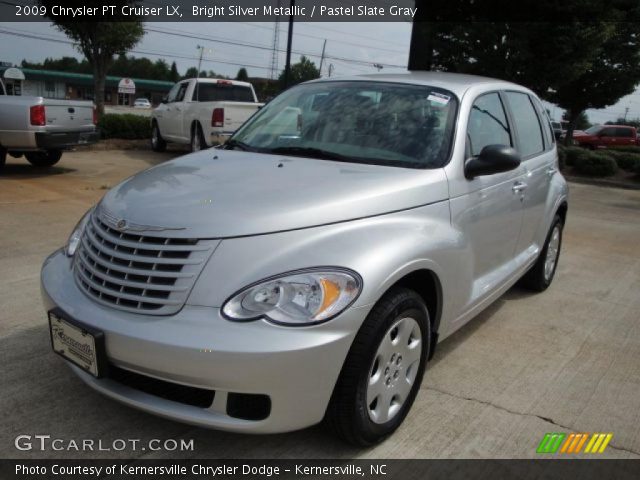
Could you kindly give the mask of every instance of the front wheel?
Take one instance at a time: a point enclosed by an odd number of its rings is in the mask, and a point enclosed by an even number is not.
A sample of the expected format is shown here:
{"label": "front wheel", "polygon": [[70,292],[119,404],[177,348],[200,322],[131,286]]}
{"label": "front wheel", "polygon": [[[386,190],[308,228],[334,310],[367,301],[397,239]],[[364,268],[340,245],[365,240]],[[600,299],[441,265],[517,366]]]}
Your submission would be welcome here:
{"label": "front wheel", "polygon": [[557,267],[562,241],[562,235],[563,223],[561,217],[556,214],[548,234],[543,248],[536,262],[533,266],[525,275],[522,279],[522,285],[532,290],[540,292],[546,290],[553,280]]}
{"label": "front wheel", "polygon": [[348,442],[360,446],[368,446],[380,442],[400,426],[413,404],[421,383],[429,351],[431,332],[428,311],[422,298],[414,291],[404,288],[393,288],[374,306],[354,340],[333,393],[325,419],[328,424],[337,434]]}
{"label": "front wheel", "polygon": [[34,167],[43,168],[50,167],[56,164],[61,158],[62,154],[62,150],[49,150],[44,152],[28,152],[24,154],[26,158]]}

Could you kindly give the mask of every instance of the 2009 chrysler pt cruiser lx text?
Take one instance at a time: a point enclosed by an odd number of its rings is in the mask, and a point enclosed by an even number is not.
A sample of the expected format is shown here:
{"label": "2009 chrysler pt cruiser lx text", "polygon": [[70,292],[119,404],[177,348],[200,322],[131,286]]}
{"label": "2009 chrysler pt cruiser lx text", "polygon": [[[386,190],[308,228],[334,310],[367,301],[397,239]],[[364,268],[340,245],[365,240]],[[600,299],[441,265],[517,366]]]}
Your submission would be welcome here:
{"label": "2009 chrysler pt cruiser lx text", "polygon": [[552,127],[537,96],[521,86],[497,80],[452,74],[415,72],[395,75],[375,75],[313,81],[291,88],[270,102],[240,128],[224,146],[178,158],[135,175],[109,191],[79,222],[64,248],[47,257],[42,270],[42,293],[50,324],[52,346],[88,385],[121,402],[168,418],[229,431],[263,433],[295,430],[326,420],[345,440],[365,446],[382,440],[400,425],[411,407],[436,344],[470,320],[517,281],[541,292],[550,284],[555,273],[567,209],[567,186],[559,171]]}

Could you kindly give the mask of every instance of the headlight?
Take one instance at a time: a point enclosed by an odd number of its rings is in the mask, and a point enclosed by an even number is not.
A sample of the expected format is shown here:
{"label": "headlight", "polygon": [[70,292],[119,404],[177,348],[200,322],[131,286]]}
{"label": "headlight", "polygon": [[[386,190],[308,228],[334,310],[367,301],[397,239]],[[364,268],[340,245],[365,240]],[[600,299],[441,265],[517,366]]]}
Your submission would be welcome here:
{"label": "headlight", "polygon": [[244,289],[225,302],[221,312],[230,320],[245,321],[263,318],[278,324],[303,326],[327,321],[341,313],[354,302],[362,289],[362,281],[357,273],[346,270],[314,269],[289,273],[261,281]]}
{"label": "headlight", "polygon": [[65,252],[67,256],[72,257],[75,253],[77,248],[80,243],[82,235],[92,213],[94,208],[93,207],[87,211],[78,223],[77,223],[68,239],[67,243],[65,247]]}

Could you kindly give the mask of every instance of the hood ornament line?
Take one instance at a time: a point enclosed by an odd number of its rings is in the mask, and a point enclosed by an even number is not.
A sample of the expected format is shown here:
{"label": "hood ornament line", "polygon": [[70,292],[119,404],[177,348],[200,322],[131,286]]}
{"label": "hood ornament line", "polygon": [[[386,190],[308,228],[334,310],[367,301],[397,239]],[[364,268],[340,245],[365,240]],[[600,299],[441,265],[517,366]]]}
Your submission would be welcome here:
{"label": "hood ornament line", "polygon": [[97,213],[100,220],[110,227],[120,232],[131,231],[137,232],[154,231],[154,232],[171,230],[173,231],[186,230],[186,227],[172,227],[140,224],[127,221],[123,218],[119,217],[101,206],[100,206]]}

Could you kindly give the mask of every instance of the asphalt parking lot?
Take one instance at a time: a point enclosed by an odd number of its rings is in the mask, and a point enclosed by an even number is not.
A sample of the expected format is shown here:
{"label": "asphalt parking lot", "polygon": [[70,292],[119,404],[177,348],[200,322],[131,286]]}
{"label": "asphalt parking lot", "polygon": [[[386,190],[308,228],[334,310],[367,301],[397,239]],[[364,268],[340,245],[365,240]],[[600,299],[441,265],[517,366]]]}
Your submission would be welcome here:
{"label": "asphalt parking lot", "polygon": [[[59,164],[48,171],[35,171],[26,161],[9,158],[0,179],[0,390],[1,433],[0,456],[4,458],[130,458],[135,457],[270,458],[534,458],[537,445],[546,432],[612,432],[613,438],[602,458],[640,458],[640,192],[573,184],[563,248],[555,281],[547,292],[535,296],[516,287],[438,348],[412,411],[396,434],[376,448],[361,450],[346,446],[318,427],[288,434],[265,436],[247,436],[211,431],[171,422],[123,406],[91,391],[50,350],[46,320],[39,296],[39,269],[46,255],[64,244],[75,222],[106,190],[133,173],[173,157],[179,153],[157,154],[145,151],[85,151],[65,154]],[[44,435],[68,440],[101,439],[109,446],[114,439],[194,439],[195,450],[190,452],[100,451],[80,453],[73,451],[19,451],[13,446],[16,435]]]}

